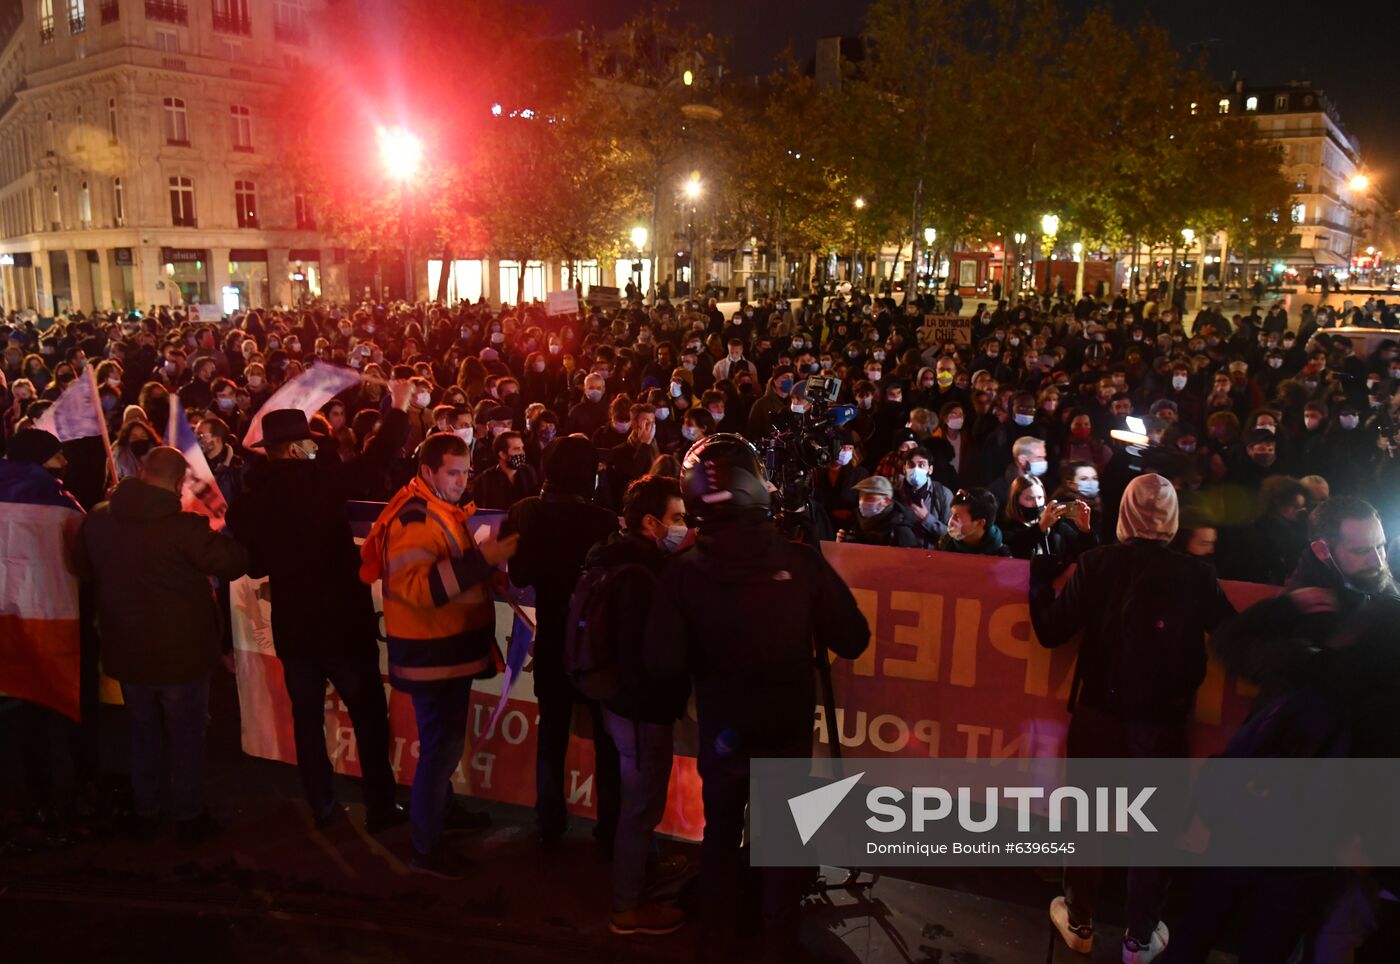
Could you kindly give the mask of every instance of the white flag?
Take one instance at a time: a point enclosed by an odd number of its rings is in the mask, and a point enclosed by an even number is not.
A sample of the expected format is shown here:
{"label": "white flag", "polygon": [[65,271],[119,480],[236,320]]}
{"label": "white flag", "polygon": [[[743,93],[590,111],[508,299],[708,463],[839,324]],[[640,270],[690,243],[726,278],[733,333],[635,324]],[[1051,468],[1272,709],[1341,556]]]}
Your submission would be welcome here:
{"label": "white flag", "polygon": [[35,427],[51,433],[62,442],[84,438],[105,436],[105,430],[94,377],[85,370],[73,380],[54,403],[45,411],[35,423]]}
{"label": "white flag", "polygon": [[262,439],[262,417],[265,412],[287,409],[299,409],[307,415],[308,419],[338,393],[360,381],[360,374],[352,369],[317,363],[295,379],[286,383],[273,394],[259,410],[243,440],[243,447],[248,448]]}

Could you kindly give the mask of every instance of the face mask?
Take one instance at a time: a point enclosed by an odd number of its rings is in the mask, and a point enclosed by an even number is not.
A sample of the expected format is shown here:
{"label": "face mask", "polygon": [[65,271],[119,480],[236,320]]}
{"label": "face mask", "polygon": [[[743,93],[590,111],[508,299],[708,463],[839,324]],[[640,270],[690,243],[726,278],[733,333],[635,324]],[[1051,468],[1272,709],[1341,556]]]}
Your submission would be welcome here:
{"label": "face mask", "polygon": [[474,427],[468,427],[454,430],[452,433],[462,440],[466,445],[471,446],[474,439]]}
{"label": "face mask", "polygon": [[1173,389],[1179,391],[1185,388],[1187,381],[1187,377],[1182,375],[1176,375],[1172,377],[1171,382]]}
{"label": "face mask", "polygon": [[794,382],[790,377],[778,380],[777,387],[784,393],[791,392]]}
{"label": "face mask", "polygon": [[1096,479],[1087,479],[1079,482],[1077,487],[1080,495],[1086,498],[1093,498],[1097,496],[1099,492],[1099,481]]}
{"label": "face mask", "polygon": [[1031,425],[1034,420],[1034,416],[1032,415],[1021,413],[1016,413],[1013,417],[1015,424],[1022,427]]}
{"label": "face mask", "polygon": [[885,352],[881,350],[876,350],[872,353],[872,357],[877,360],[883,360],[885,356]]}
{"label": "face mask", "polygon": [[843,448],[837,453],[836,460],[837,464],[843,466],[850,464],[853,458],[853,450]]}
{"label": "face mask", "polygon": [[710,413],[716,422],[719,423],[723,421],[725,416],[725,412],[723,409],[717,410],[713,409],[709,409]]}
{"label": "face mask", "polygon": [[946,371],[940,371],[936,373],[936,380],[939,386],[945,388],[951,385],[954,380],[954,373]]}
{"label": "face mask", "polygon": [[116,408],[119,401],[119,399],[113,396],[105,396],[102,400],[102,408],[106,411],[110,412]]}
{"label": "face mask", "polygon": [[503,343],[505,339],[503,332],[495,332],[491,335],[490,340],[493,344],[498,345]]}
{"label": "face mask", "polygon": [[731,351],[728,356],[730,363],[737,363],[743,359],[742,352],[737,352]]}
{"label": "face mask", "polygon": [[613,421],[612,426],[617,433],[626,433],[630,426],[630,421]]}
{"label": "face mask", "polygon": [[1031,475],[1038,477],[1044,475],[1048,468],[1048,462],[1044,460],[1037,460],[1029,462],[1029,471]]}
{"label": "face mask", "polygon": [[142,439],[129,442],[128,447],[136,456],[142,457],[149,452],[152,447],[152,442],[147,439]]}
{"label": "face mask", "polygon": [[858,503],[858,510],[861,516],[865,518],[872,518],[882,513],[886,507],[883,505],[874,501],[862,501]]}
{"label": "face mask", "polygon": [[954,431],[958,431],[962,429],[964,422],[964,418],[960,416],[955,416],[948,419],[946,424],[949,429]]}
{"label": "face mask", "polygon": [[509,429],[509,425],[494,425],[489,428],[492,439],[498,437]]}
{"label": "face mask", "polygon": [[595,389],[590,389],[585,391],[585,395],[588,401],[596,403],[601,400],[603,393],[601,390]]}
{"label": "face mask", "polygon": [[425,391],[419,391],[414,398],[414,404],[420,408],[426,408],[430,402],[430,394]]}
{"label": "face mask", "polygon": [[881,380],[882,372],[878,370],[867,372],[866,377],[872,382],[878,382]]}
{"label": "face mask", "polygon": [[219,409],[223,411],[232,411],[236,406],[236,398],[220,397],[216,400]]}
{"label": "face mask", "polygon": [[682,426],[681,432],[685,440],[693,442],[698,438],[698,431],[694,426],[687,424]]}
{"label": "face mask", "polygon": [[1283,362],[1282,358],[1275,357],[1268,359],[1268,365],[1272,368],[1276,369],[1280,368]]}
{"label": "face mask", "polygon": [[833,360],[828,358],[820,359],[819,367],[824,370],[832,368]]}
{"label": "face mask", "polygon": [[515,454],[507,456],[506,466],[513,470],[518,470],[525,466],[527,460],[525,454]]}
{"label": "face mask", "polygon": [[1340,427],[1346,430],[1351,430],[1356,428],[1359,422],[1359,417],[1355,415],[1341,415],[1338,420]]}
{"label": "face mask", "polygon": [[1255,427],[1260,430],[1268,432],[1272,434],[1276,434],[1277,430],[1276,426],[1271,424],[1257,424]]}
{"label": "face mask", "polygon": [[905,476],[910,485],[916,489],[921,488],[928,480],[928,469],[923,467],[910,467],[905,471]]}
{"label": "face mask", "polygon": [[862,396],[857,399],[859,407],[863,409],[869,409],[873,402],[873,396]]}

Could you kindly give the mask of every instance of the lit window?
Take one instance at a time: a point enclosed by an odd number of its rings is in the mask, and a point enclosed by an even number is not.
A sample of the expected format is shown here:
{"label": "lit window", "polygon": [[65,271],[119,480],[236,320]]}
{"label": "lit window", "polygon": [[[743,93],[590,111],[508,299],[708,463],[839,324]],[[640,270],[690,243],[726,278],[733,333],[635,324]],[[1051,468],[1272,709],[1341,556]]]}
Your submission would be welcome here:
{"label": "lit window", "polygon": [[159,29],[154,32],[155,48],[163,52],[170,53],[180,53],[180,38],[178,32],[173,30]]}
{"label": "lit window", "polygon": [[1230,102],[1228,98],[1221,98],[1218,103],[1218,113],[1223,114],[1228,114],[1230,109]]}
{"label": "lit window", "polygon": [[1256,111],[1258,108],[1258,98],[1254,96],[1251,96],[1246,99],[1245,105],[1246,111]]}
{"label": "lit window", "polygon": [[248,180],[236,180],[234,184],[235,204],[238,223],[239,227],[248,228],[256,228],[258,224],[256,209],[256,195],[255,182]]}
{"label": "lit window", "polygon": [[85,0],[68,0],[68,10],[70,34],[78,34],[84,32],[86,24],[85,11]]}
{"label": "lit window", "polygon": [[84,227],[91,227],[92,219],[92,214],[91,195],[88,182],[83,180],[80,187],[79,212],[79,217],[81,222]]}
{"label": "lit window", "polygon": [[176,144],[188,144],[187,110],[183,99],[167,97],[163,99],[165,140],[169,143]]}
{"label": "lit window", "polygon": [[234,104],[230,109],[230,121],[232,145],[235,150],[252,150],[251,125],[251,116],[249,107]]}
{"label": "lit window", "polygon": [[1302,203],[1297,203],[1292,206],[1291,213],[1291,219],[1293,223],[1298,224],[1303,223],[1306,217],[1306,206]]}
{"label": "lit window", "polygon": [[1288,96],[1287,94],[1280,94],[1275,97],[1274,105],[1275,110],[1282,111],[1287,110],[1289,105]]}
{"label": "lit window", "polygon": [[297,229],[315,229],[315,220],[308,199],[303,191],[299,190],[294,194],[294,204],[296,225]]}
{"label": "lit window", "polygon": [[45,44],[52,43],[54,38],[54,5],[53,0],[39,0],[39,26],[41,43]]}
{"label": "lit window", "polygon": [[54,117],[51,111],[46,114],[45,139],[45,151],[47,155],[53,155],[55,152],[56,136],[56,126]]}
{"label": "lit window", "polygon": [[111,140],[114,144],[118,140],[117,119],[117,102],[115,98],[109,98],[107,103],[109,134]]}
{"label": "lit window", "polygon": [[126,218],[125,207],[124,190],[122,178],[116,177],[113,181],[113,203],[114,217],[116,226],[124,226]]}
{"label": "lit window", "polygon": [[183,176],[171,176],[169,180],[169,187],[172,221],[174,226],[196,227],[194,201],[193,182],[191,178]]}

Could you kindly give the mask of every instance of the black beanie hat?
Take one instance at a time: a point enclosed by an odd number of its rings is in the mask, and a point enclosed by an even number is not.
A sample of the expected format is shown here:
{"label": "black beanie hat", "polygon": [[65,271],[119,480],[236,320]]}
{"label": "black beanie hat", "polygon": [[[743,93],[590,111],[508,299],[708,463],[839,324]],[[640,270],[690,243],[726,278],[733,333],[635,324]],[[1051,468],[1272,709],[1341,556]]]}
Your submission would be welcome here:
{"label": "black beanie hat", "polygon": [[13,434],[6,447],[6,458],[11,461],[36,465],[43,465],[61,450],[61,444],[58,438],[48,431],[34,428],[27,428]]}
{"label": "black beanie hat", "polygon": [[569,435],[553,440],[543,453],[543,465],[546,491],[557,494],[569,495],[587,498],[593,494],[596,484],[598,453],[594,445],[582,435]]}

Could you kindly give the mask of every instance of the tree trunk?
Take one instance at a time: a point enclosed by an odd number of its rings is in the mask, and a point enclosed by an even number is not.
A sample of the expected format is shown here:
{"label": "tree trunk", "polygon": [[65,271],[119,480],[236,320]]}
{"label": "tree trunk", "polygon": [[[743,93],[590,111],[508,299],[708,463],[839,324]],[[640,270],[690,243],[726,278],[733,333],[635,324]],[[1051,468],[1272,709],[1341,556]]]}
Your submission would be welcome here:
{"label": "tree trunk", "polygon": [[516,258],[516,262],[519,268],[518,273],[516,299],[515,303],[517,307],[522,306],[524,293],[526,276],[526,262],[525,257],[521,256]]}
{"label": "tree trunk", "polygon": [[922,231],[922,199],[923,179],[921,175],[916,182],[913,208],[912,231],[913,239],[911,248],[910,265],[913,272],[912,277],[906,277],[904,304],[908,304],[917,282],[917,267],[919,256],[919,247]]}
{"label": "tree trunk", "polygon": [[454,264],[452,249],[450,245],[445,245],[442,252],[442,268],[440,272],[434,300],[442,304],[447,304],[448,291],[452,268]]}

